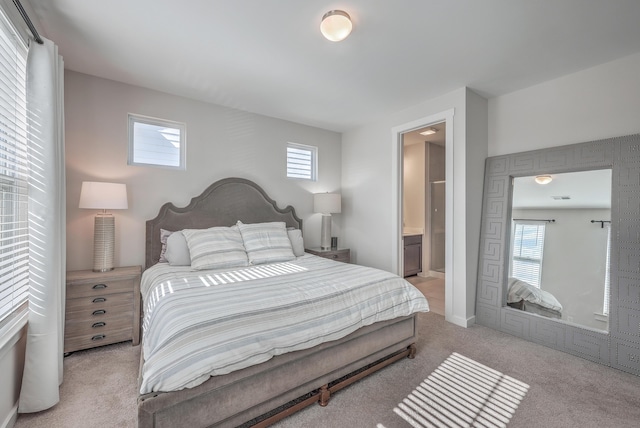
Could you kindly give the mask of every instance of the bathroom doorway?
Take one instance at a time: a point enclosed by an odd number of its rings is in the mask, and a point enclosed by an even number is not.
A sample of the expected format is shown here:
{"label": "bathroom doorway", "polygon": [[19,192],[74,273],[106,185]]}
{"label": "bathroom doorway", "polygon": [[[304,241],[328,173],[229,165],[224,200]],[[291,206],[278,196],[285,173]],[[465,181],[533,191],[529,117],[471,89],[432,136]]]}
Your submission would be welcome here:
{"label": "bathroom doorway", "polygon": [[428,299],[433,312],[444,315],[445,299],[445,254],[446,236],[445,232],[446,202],[446,122],[440,122],[402,134],[403,156],[403,198],[402,202],[403,246],[402,251],[405,278],[423,292]]}

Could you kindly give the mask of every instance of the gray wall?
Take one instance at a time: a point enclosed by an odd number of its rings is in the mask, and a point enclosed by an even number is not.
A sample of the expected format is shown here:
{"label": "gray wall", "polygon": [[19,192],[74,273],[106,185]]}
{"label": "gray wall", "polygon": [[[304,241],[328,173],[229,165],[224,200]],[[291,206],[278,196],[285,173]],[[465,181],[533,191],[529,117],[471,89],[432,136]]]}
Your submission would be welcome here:
{"label": "gray wall", "polygon": [[[341,190],[341,135],[333,132],[175,96],[70,71],[65,71],[65,104],[67,187],[67,268],[73,270],[92,268],[93,220],[97,211],[78,208],[81,181],[109,181],[127,183],[129,209],[113,211],[116,221],[116,251],[115,264],[120,266],[144,264],[145,221],[156,216],[159,207],[167,201],[183,207],[210,184],[222,178],[236,176],[256,181],[280,206],[293,205],[303,220],[305,242],[309,245],[320,245],[320,214],[313,214],[312,193]],[[127,112],[187,123],[187,171],[178,171],[164,168],[127,165]],[[286,142],[318,146],[319,169],[317,182],[286,179]],[[341,215],[334,215],[334,235],[340,236]]]}

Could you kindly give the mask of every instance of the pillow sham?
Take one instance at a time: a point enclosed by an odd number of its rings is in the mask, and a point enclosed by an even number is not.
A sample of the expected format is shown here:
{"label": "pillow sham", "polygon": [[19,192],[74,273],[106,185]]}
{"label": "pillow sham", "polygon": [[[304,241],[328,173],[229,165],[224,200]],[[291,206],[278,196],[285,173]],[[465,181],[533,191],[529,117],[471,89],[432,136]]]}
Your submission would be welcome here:
{"label": "pillow sham", "polygon": [[189,249],[192,268],[199,270],[208,269],[248,266],[248,259],[239,230],[232,227],[211,227],[213,228],[196,230],[192,229],[186,229],[182,231],[187,243]]}
{"label": "pillow sham", "polygon": [[168,262],[168,261],[165,256],[167,244],[167,241],[168,237],[174,232],[163,229],[161,229],[160,232],[161,251],[158,262],[160,263],[164,263]]}
{"label": "pillow sham", "polygon": [[287,233],[285,222],[274,222],[247,224],[238,221],[237,225],[240,231],[249,262],[252,265],[287,261],[295,259],[291,242]]}
{"label": "pillow sham", "polygon": [[172,266],[189,266],[191,263],[191,258],[189,249],[185,237],[181,231],[171,233],[168,237],[165,254],[165,257],[168,263]]}
{"label": "pillow sham", "polygon": [[293,253],[297,257],[304,255],[305,251],[304,250],[304,244],[302,235],[302,231],[299,229],[287,229],[287,233],[291,244]]}

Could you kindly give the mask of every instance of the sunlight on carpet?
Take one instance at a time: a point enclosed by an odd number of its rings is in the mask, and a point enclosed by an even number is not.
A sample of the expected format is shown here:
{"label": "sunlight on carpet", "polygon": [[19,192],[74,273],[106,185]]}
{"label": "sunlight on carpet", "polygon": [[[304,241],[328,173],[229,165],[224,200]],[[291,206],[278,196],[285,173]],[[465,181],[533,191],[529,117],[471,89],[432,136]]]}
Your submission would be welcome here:
{"label": "sunlight on carpet", "polygon": [[[465,427],[505,427],[508,423],[529,389],[529,385],[510,377],[459,354],[453,353],[393,410],[410,425],[417,428],[446,427],[452,428]],[[385,428],[381,423],[376,428]]]}

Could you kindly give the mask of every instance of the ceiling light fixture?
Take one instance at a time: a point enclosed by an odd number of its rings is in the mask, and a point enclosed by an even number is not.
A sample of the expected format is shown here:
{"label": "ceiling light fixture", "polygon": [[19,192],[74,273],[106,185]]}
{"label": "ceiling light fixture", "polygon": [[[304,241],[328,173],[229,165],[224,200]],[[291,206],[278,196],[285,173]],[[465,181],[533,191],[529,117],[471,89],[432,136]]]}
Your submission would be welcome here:
{"label": "ceiling light fixture", "polygon": [[551,182],[552,180],[552,179],[551,175],[540,175],[535,177],[535,182],[539,184],[547,184]]}
{"label": "ceiling light fixture", "polygon": [[352,23],[349,15],[345,12],[341,10],[331,10],[324,15],[321,22],[320,29],[324,37],[331,41],[342,41],[352,32]]}
{"label": "ceiling light fixture", "polygon": [[435,128],[429,128],[422,132],[419,132],[419,134],[424,136],[431,135],[432,135],[438,132],[437,131]]}

